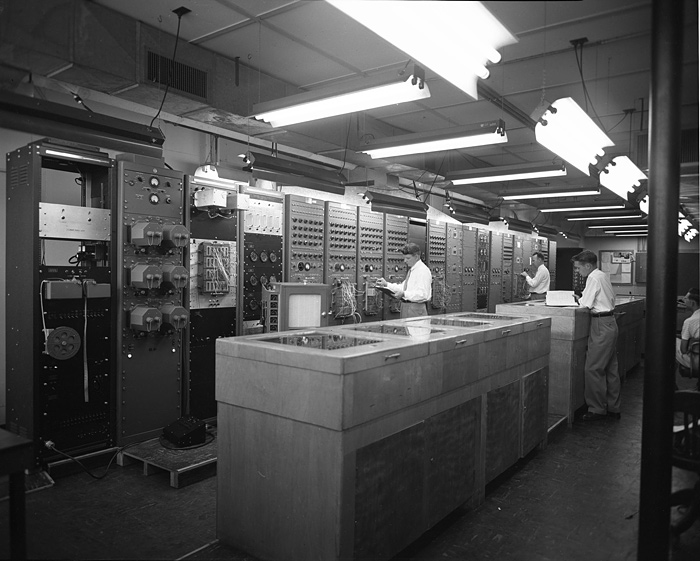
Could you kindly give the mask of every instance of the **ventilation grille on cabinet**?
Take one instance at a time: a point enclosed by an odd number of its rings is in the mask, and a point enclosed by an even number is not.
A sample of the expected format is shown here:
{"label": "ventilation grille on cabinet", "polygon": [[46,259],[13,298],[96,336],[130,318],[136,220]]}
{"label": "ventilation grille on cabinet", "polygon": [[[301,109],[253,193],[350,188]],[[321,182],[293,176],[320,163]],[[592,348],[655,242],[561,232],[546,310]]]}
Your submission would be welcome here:
{"label": "ventilation grille on cabinet", "polygon": [[165,86],[169,83],[169,87],[180,91],[203,99],[207,99],[207,72],[173,60],[169,58],[150,51],[147,51],[147,80],[153,82],[159,83]]}

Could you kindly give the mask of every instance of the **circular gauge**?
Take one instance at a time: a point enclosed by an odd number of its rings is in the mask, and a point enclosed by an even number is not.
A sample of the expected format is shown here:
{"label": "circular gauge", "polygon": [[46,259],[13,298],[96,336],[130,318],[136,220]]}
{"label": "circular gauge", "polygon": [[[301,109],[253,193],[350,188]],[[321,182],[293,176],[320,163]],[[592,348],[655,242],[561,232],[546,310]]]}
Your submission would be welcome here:
{"label": "circular gauge", "polygon": [[256,286],[258,284],[258,280],[256,276],[255,275],[251,275],[249,281],[252,286]]}
{"label": "circular gauge", "polygon": [[256,262],[258,261],[258,255],[255,251],[251,251],[249,257],[251,261]]}
{"label": "circular gauge", "polygon": [[270,262],[274,263],[277,261],[277,257],[276,253],[272,252],[270,252],[269,256]]}
{"label": "circular gauge", "polygon": [[158,177],[152,176],[149,179],[149,185],[152,187],[159,187],[160,183],[160,181]]}
{"label": "circular gauge", "polygon": [[160,199],[157,193],[151,193],[149,196],[149,201],[150,203],[155,205],[159,203]]}
{"label": "circular gauge", "polygon": [[260,261],[264,263],[268,261],[269,257],[267,252],[263,250],[260,254]]}
{"label": "circular gauge", "polygon": [[266,286],[267,286],[268,282],[268,280],[266,276],[265,275],[261,275],[260,280],[261,285]]}
{"label": "circular gauge", "polygon": [[298,270],[301,271],[305,270],[305,263],[301,261],[300,261],[297,266]]}

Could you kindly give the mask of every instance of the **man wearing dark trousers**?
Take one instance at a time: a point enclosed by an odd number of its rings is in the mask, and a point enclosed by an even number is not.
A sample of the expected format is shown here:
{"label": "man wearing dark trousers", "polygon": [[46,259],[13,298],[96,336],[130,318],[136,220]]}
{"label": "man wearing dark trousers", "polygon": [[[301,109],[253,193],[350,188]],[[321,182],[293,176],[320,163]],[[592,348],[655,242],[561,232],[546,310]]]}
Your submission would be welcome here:
{"label": "man wearing dark trousers", "polygon": [[585,398],[589,411],[582,416],[582,420],[587,421],[602,419],[609,417],[620,418],[621,387],[616,350],[618,327],[614,316],[615,296],[609,277],[597,268],[597,257],[592,251],[584,250],[572,258],[575,270],[586,279],[586,285],[581,296],[576,298],[579,305],[590,309],[590,326],[585,366]]}
{"label": "man wearing dark trousers", "polygon": [[536,271],[534,276],[531,278],[525,270],[521,273],[529,287],[530,299],[535,300],[542,300],[546,299],[546,295],[550,287],[550,275],[549,271],[545,265],[545,260],[544,255],[538,251],[532,254],[531,260]]}
{"label": "man wearing dark trousers", "polygon": [[421,249],[416,243],[408,243],[401,250],[408,269],[406,277],[402,283],[388,283],[383,277],[377,281],[377,286],[389,288],[392,292],[394,297],[401,300],[400,317],[405,318],[427,316],[427,303],[430,299],[432,294],[432,275],[429,268],[420,259]]}

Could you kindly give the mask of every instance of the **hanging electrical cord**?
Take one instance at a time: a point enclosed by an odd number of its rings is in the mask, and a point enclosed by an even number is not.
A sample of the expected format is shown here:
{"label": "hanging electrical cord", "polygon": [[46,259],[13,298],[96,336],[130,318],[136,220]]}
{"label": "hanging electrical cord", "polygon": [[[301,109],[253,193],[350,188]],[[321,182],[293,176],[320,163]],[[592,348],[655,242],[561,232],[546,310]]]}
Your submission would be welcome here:
{"label": "hanging electrical cord", "polygon": [[165,100],[167,96],[172,79],[172,75],[174,71],[176,60],[176,55],[178,47],[181,23],[182,16],[192,11],[184,7],[180,7],[172,11],[178,16],[178,21],[174,47],[172,59],[169,65],[166,81],[166,85],[159,109],[156,114],[152,119],[148,127],[153,127],[153,124],[160,114],[164,105]]}
{"label": "hanging electrical cord", "polygon": [[[580,39],[572,41],[574,51],[579,72],[581,82],[584,94],[585,110],[588,114],[588,106],[590,101],[590,106],[602,130],[607,134],[607,132],[591,100],[585,81],[583,69],[583,46],[587,39]],[[581,51],[579,58],[579,46]]]}

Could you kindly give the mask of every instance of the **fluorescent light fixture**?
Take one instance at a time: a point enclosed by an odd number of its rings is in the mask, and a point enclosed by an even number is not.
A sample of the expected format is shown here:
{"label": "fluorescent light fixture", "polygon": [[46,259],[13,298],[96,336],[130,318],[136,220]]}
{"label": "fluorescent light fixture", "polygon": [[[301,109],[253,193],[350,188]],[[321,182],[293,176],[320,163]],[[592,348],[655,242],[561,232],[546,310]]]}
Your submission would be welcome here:
{"label": "fluorescent light fixture", "polygon": [[611,160],[599,175],[599,180],[602,185],[613,192],[624,200],[628,200],[628,194],[634,192],[635,188],[641,186],[641,181],[647,179],[646,175],[626,156],[618,156]]}
{"label": "fluorescent light fixture", "polygon": [[45,154],[47,155],[65,158],[82,161],[89,162],[93,162],[103,164],[109,164],[109,158],[103,158],[86,156],[79,154],[68,152],[59,151],[51,149],[46,149]]}
{"label": "fluorescent light fixture", "polygon": [[639,203],[639,208],[643,213],[648,215],[649,211],[649,197],[647,194]]}
{"label": "fluorescent light fixture", "polygon": [[539,120],[535,127],[536,141],[587,175],[590,175],[589,165],[596,165],[597,158],[603,156],[605,147],[614,146],[613,142],[595,124],[572,98],[561,98],[552,103]]}
{"label": "fluorescent light fixture", "polygon": [[428,205],[416,199],[399,197],[375,191],[367,190],[362,197],[371,205],[371,210],[377,212],[425,219],[427,216]]}
{"label": "fluorescent light fixture", "polygon": [[609,224],[605,225],[596,225],[588,226],[589,229],[599,229],[622,228],[634,228],[636,229],[641,228],[645,228],[648,226],[645,224],[616,224],[614,225]]}
{"label": "fluorescent light fixture", "polygon": [[456,127],[446,130],[407,134],[378,140],[363,147],[360,151],[368,154],[374,159],[386,158],[414,154],[466,148],[507,142],[504,120],[499,120],[461,127]]}
{"label": "fluorescent light fixture", "polygon": [[[518,41],[480,2],[441,2],[423,1],[401,2],[400,7],[395,1],[375,0],[371,2],[362,2],[351,0],[328,0],[328,2],[411,57],[475,99],[477,99],[477,79],[489,77],[487,63],[497,63],[502,59],[498,49]],[[419,29],[439,30],[439,40],[432,33],[421,33]]]}
{"label": "fluorescent light fixture", "polygon": [[274,127],[281,127],[298,123],[316,120],[349,113],[406,102],[429,98],[431,93],[418,68],[410,77],[395,76],[391,78],[375,78],[364,82],[360,90],[355,83],[353,91],[348,84],[340,88],[312,91],[254,105],[253,109],[255,118],[269,122]]}
{"label": "fluorescent light fixture", "polygon": [[683,217],[684,218],[679,218],[678,227],[678,235],[681,236],[689,229],[692,227],[692,224],[687,218]]}
{"label": "fluorescent light fixture", "polygon": [[636,230],[605,230],[604,233],[611,234],[622,235],[633,234],[648,233],[648,229],[640,229]]}
{"label": "fluorescent light fixture", "polygon": [[344,195],[346,179],[340,172],[327,170],[299,162],[252,152],[244,156],[245,165],[243,170],[252,172],[253,177],[275,182],[281,185],[304,187],[311,189]]}
{"label": "fluorescent light fixture", "polygon": [[538,234],[550,237],[558,235],[559,231],[555,228],[544,225],[539,225],[535,223],[532,223],[532,227],[534,231]]}
{"label": "fluorescent light fixture", "polygon": [[501,166],[485,168],[479,168],[452,172],[446,175],[446,180],[451,181],[455,185],[464,185],[539,178],[566,176],[566,169],[563,163],[556,163],[546,162],[544,163],[533,163]]}
{"label": "fluorescent light fixture", "polygon": [[505,200],[512,200],[531,199],[549,197],[562,197],[585,196],[590,196],[599,195],[601,191],[597,190],[585,190],[561,192],[546,192],[501,196]]}
{"label": "fluorescent light fixture", "polygon": [[485,225],[489,225],[489,213],[488,209],[472,205],[461,203],[459,201],[451,200],[452,209],[451,216],[462,223],[475,223]]}
{"label": "fluorescent light fixture", "polygon": [[581,236],[578,235],[573,233],[563,232],[563,231],[559,233],[566,239],[570,239],[573,241],[580,241],[581,237]]}
{"label": "fluorescent light fixture", "polygon": [[642,214],[631,214],[627,215],[621,215],[599,216],[589,216],[571,217],[567,217],[567,221],[579,221],[602,220],[615,220],[632,218],[633,219],[642,218]]}
{"label": "fluorescent light fixture", "polygon": [[602,210],[621,209],[625,208],[625,205],[606,205],[602,206],[578,207],[567,207],[544,209],[539,209],[542,213],[565,212],[593,211]]}
{"label": "fluorescent light fixture", "polygon": [[499,218],[506,224],[508,230],[523,233],[532,234],[533,228],[531,223],[514,218],[506,217]]}
{"label": "fluorescent light fixture", "polygon": [[646,233],[630,234],[632,233],[625,233],[623,234],[613,234],[617,237],[641,237],[648,236],[648,234]]}

